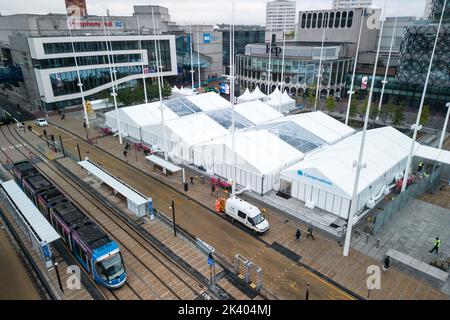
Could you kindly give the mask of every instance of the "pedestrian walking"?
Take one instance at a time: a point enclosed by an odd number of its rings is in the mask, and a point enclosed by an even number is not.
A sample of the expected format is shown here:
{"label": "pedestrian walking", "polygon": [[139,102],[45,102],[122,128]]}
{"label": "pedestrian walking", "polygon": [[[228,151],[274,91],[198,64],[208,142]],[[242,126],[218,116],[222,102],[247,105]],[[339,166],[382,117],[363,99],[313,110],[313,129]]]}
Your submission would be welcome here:
{"label": "pedestrian walking", "polygon": [[194,184],[194,180],[193,182],[194,178],[193,176],[190,176],[190,184]]}
{"label": "pedestrian walking", "polygon": [[212,197],[215,191],[215,187],[216,188],[214,184],[212,184],[211,191],[211,195]]}
{"label": "pedestrian walking", "polygon": [[387,255],[384,261],[383,270],[383,271],[387,271],[389,269],[390,265],[390,257],[388,256]]}
{"label": "pedestrian walking", "polygon": [[307,238],[309,238],[311,236],[312,239],[315,240],[313,233],[313,230],[311,224],[308,228],[307,234]]}
{"label": "pedestrian walking", "polygon": [[64,112],[61,116],[61,120],[64,120],[65,119],[65,115]]}
{"label": "pedestrian walking", "polygon": [[295,236],[295,239],[298,240],[299,240],[301,236],[301,232],[300,229],[297,229]]}
{"label": "pedestrian walking", "polygon": [[123,153],[124,157],[126,158],[128,153],[127,150],[124,150]]}
{"label": "pedestrian walking", "polygon": [[436,239],[434,243],[434,246],[432,250],[430,250],[430,253],[436,252],[437,255],[438,253],[438,252],[440,245],[441,241],[437,236]]}

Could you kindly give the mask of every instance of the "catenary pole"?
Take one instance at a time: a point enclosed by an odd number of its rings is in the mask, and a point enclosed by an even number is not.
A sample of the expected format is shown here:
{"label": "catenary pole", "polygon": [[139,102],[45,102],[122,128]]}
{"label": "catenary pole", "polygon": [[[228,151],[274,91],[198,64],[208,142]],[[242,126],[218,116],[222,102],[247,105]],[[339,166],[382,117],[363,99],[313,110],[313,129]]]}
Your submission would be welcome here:
{"label": "catenary pole", "polygon": [[444,124],[443,131],[442,131],[440,140],[439,145],[439,149],[442,149],[445,137],[448,124],[450,115],[450,102],[446,104],[447,110],[448,108]]}
{"label": "catenary pole", "polygon": [[365,145],[365,141],[369,119],[370,109],[373,96],[373,93],[377,68],[381,42],[383,32],[384,22],[385,15],[386,11],[387,0],[385,0],[383,10],[383,17],[382,17],[380,34],[373,72],[370,91],[366,111],[364,124],[359,152],[358,160],[353,163],[353,167],[356,167],[356,171],[353,189],[352,199],[347,226],[346,234],[343,253],[344,256],[348,256],[349,252],[354,217],[357,209],[358,191],[359,182],[362,169],[366,167],[366,165],[363,161],[364,149]]}
{"label": "catenary pole", "polygon": [[230,99],[232,107],[232,125],[231,129],[232,133],[232,153],[233,157],[232,180],[232,197],[235,198],[236,184],[236,165],[235,142],[235,87],[234,89],[235,82],[234,59],[234,36],[235,14],[235,0],[232,0],[232,24],[230,28],[231,35],[230,38],[231,43],[230,50],[230,63],[231,61],[230,70],[230,82],[231,86],[230,91]]}
{"label": "catenary pole", "polygon": [[[269,53],[268,68],[267,73],[268,71],[267,84],[267,88],[266,92],[268,96],[271,92],[271,87],[272,67],[272,44],[273,24],[273,19],[271,19],[269,41]],[[278,6],[277,9],[278,11]]]}
{"label": "catenary pole", "polygon": [[195,86],[194,83],[194,73],[195,73],[193,65],[193,56],[192,43],[193,39],[192,28],[192,24],[190,24],[190,34],[189,38],[190,42],[190,57],[191,71],[190,69],[191,77],[191,83],[192,93],[194,93]]}
{"label": "catenary pole", "polygon": [[279,99],[279,102],[278,111],[281,112],[281,106],[283,94],[284,86],[284,79],[285,59],[285,54],[286,36],[285,37],[286,29],[285,31],[286,23],[286,10],[284,11],[283,28],[283,40],[282,59],[280,86],[281,92]]}
{"label": "catenary pole", "polygon": [[200,60],[200,50],[199,33],[199,26],[197,23],[197,33],[196,37],[197,43],[197,51],[198,69],[198,81],[199,85],[198,89],[200,93],[201,85],[201,70],[200,65],[201,67]]}
{"label": "catenary pole", "polygon": [[364,18],[366,15],[366,8],[363,8],[361,12],[361,20],[359,33],[356,52],[351,81],[351,85],[350,86],[348,102],[346,115],[345,124],[348,125],[350,112],[350,109],[352,97],[354,93],[354,83],[357,65],[359,52],[361,36],[363,23],[364,22]]}
{"label": "catenary pole", "polygon": [[418,131],[421,129],[420,120],[425,99],[432,66],[439,36],[442,23],[444,15],[446,8],[447,0],[444,0],[444,3],[436,35],[432,52],[430,60],[427,74],[424,86],[420,104],[415,125],[412,126],[412,129],[414,129],[413,137],[411,141],[411,144],[408,158],[405,170],[402,184],[402,188],[401,192],[404,193],[406,189],[407,185],[407,181],[409,176],[412,159]]}

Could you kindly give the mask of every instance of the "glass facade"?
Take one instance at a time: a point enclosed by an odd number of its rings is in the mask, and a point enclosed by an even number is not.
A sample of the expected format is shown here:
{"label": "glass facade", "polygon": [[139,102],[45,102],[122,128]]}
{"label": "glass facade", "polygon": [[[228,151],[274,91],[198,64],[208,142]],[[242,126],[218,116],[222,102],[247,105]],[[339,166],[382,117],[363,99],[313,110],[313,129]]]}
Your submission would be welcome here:
{"label": "glass facade", "polygon": [[[107,46],[105,41],[87,41],[83,42],[74,42],[74,46],[75,52],[86,52],[107,51]],[[64,42],[62,43],[44,43],[43,46],[45,54],[53,54],[72,53],[73,51],[72,46],[70,42]],[[170,44],[169,40],[158,40],[158,44],[160,49],[161,59],[161,64],[164,71],[171,71],[170,48]],[[135,40],[127,40],[125,41],[112,41],[111,43],[113,51],[139,50],[139,41]],[[143,40],[141,42],[143,50],[147,50],[149,61],[149,65],[156,66],[156,59],[155,40]],[[47,62],[50,66],[53,62]],[[88,64],[88,59],[84,61]],[[53,58],[48,60],[54,60]],[[106,60],[107,56],[105,56]]]}
{"label": "glass facade", "polygon": [[[75,67],[75,60],[72,56],[67,58],[60,58],[48,59],[34,60],[33,63],[34,67],[38,69],[47,69],[69,67]],[[96,65],[109,64],[108,59],[108,55],[103,55],[99,56],[77,57],[77,62],[79,66]],[[114,63],[136,63],[142,61],[140,54],[119,54],[114,56]]]}
{"label": "glass facade", "polygon": [[353,24],[354,11],[335,11],[328,14],[328,12],[312,13],[304,13],[299,16],[300,20],[299,24],[301,29],[318,28],[351,28]]}
{"label": "glass facade", "polygon": [[[50,79],[54,95],[55,96],[67,95],[81,92],[78,86],[78,79],[76,71],[72,71],[68,72],[50,74]],[[80,70],[80,77],[83,84],[83,90],[86,91],[111,82],[110,70],[108,66],[107,68],[101,68],[85,70]],[[142,69],[141,66],[128,66],[126,67],[116,67],[117,73],[117,80],[131,75],[142,73]]]}
{"label": "glass facade", "polygon": [[[258,43],[265,43],[265,30],[235,30],[234,36],[235,40],[235,54],[245,54],[245,46],[249,44]],[[222,35],[223,33],[223,42],[222,46],[223,52],[223,65],[227,68],[229,68],[230,62],[230,30],[223,30]]]}
{"label": "glass facade", "polygon": [[[284,82],[286,86],[305,87],[313,85],[317,80],[317,75],[319,71],[319,60],[295,59],[285,59]],[[237,73],[240,78],[252,81],[267,81],[268,57],[238,55],[237,60],[238,66]],[[347,81],[345,76],[352,66],[353,62],[352,58],[327,61],[322,61],[322,70],[321,87],[340,87]],[[271,82],[277,82],[281,81],[281,59],[272,59],[272,73]]]}

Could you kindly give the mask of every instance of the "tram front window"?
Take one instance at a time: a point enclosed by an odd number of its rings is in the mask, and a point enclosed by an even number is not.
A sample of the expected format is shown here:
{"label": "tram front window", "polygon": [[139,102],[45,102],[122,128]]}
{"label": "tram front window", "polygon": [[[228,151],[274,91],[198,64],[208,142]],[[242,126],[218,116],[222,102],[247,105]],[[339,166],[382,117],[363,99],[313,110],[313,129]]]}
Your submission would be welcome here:
{"label": "tram front window", "polygon": [[106,281],[110,281],[115,279],[124,273],[124,267],[122,258],[120,254],[121,253],[117,253],[111,257],[101,261],[97,263],[97,271],[100,276]]}

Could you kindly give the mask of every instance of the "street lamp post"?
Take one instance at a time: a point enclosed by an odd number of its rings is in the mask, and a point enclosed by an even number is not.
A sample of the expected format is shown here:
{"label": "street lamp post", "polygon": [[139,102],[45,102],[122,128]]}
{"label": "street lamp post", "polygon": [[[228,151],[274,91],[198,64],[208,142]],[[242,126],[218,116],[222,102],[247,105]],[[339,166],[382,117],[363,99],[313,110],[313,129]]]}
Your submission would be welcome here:
{"label": "street lamp post", "polygon": [[173,227],[174,237],[176,237],[177,236],[176,229],[175,211],[175,206],[174,201],[172,196],[171,208],[170,206],[171,210],[172,208],[173,223]]}
{"label": "street lamp post", "polygon": [[439,145],[439,149],[442,149],[444,141],[447,128],[450,115],[450,102],[446,104],[447,110],[446,118],[444,124],[443,130],[441,136]]}
{"label": "street lamp post", "polygon": [[46,97],[43,95],[40,96],[42,102],[45,113],[46,119],[48,119],[48,114],[45,101],[44,98]]}

